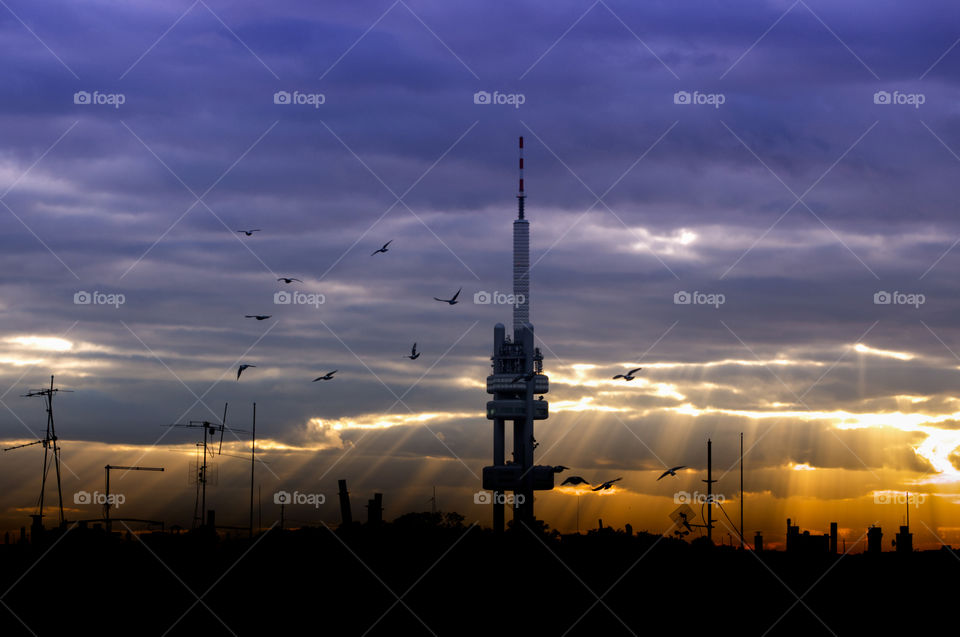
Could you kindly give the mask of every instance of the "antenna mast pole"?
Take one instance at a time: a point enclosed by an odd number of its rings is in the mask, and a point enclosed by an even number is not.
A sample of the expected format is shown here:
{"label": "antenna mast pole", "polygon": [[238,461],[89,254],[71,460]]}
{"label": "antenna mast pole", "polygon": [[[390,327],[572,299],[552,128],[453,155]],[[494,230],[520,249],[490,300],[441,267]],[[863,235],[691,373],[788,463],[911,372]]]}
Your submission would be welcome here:
{"label": "antenna mast pole", "polygon": [[256,423],[256,404],[254,401],[253,406],[252,440],[251,453],[251,470],[250,493],[249,522],[249,535],[252,539],[253,533],[254,483],[255,459]]}
{"label": "antenna mast pole", "polygon": [[743,533],[744,525],[744,500],[743,477],[743,431],[740,434],[740,547],[742,551],[744,548],[744,537]]}
{"label": "antenna mast pole", "polygon": [[48,451],[52,449],[53,455],[53,462],[56,474],[58,494],[58,507],[59,523],[62,527],[65,522],[63,510],[63,505],[60,464],[60,449],[55,431],[52,402],[54,394],[60,390],[54,389],[54,376],[51,375],[49,388],[24,394],[28,397],[37,396],[42,396],[46,399],[47,423],[45,439],[41,441],[44,448],[44,455],[43,470],[39,503],[39,515],[43,516],[46,482],[48,466]]}
{"label": "antenna mast pole", "polygon": [[708,478],[703,481],[707,483],[707,538],[712,542],[713,518],[713,507],[712,484],[717,481],[712,479],[712,440],[708,439],[707,449],[708,453]]}

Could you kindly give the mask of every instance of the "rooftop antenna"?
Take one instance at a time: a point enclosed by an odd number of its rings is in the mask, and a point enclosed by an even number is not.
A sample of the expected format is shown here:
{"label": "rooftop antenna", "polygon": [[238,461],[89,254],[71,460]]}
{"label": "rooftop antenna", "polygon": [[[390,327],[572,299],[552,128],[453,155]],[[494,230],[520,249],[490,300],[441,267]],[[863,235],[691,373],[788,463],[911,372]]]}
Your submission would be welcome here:
{"label": "rooftop antenna", "polygon": [[202,428],[204,433],[202,442],[197,443],[197,447],[202,449],[202,462],[196,472],[200,503],[200,511],[198,516],[196,501],[192,528],[196,529],[198,520],[202,527],[204,523],[203,516],[206,511],[206,488],[209,477],[207,457],[215,454],[208,448],[220,433],[217,455],[221,455],[223,434],[226,429],[236,433],[250,433],[245,430],[227,427],[225,423],[228,403],[225,404],[222,422],[218,424],[207,421],[190,421],[184,424],[173,424],[168,426],[173,427],[196,428]]}
{"label": "rooftop antenna", "polygon": [[909,527],[909,492],[906,492],[906,526]]}
{"label": "rooftop antenna", "polygon": [[436,486],[433,486],[433,496],[429,500],[431,503],[431,514],[437,514],[437,505]]}
{"label": "rooftop antenna", "polygon": [[740,434],[740,510],[740,549],[744,550],[744,538],[743,534],[744,522],[744,501],[743,478],[743,444],[744,436],[742,431]]}
{"label": "rooftop antenna", "polygon": [[707,538],[712,542],[713,519],[712,514],[713,508],[712,485],[717,481],[712,479],[712,440],[708,439],[707,447],[708,461],[708,478],[703,481],[707,483],[707,521],[706,525],[707,531]]}
{"label": "rooftop antenna", "polygon": [[37,444],[43,445],[44,455],[40,495],[38,505],[38,518],[42,518],[43,514],[46,480],[50,462],[49,453],[52,452],[52,463],[55,468],[57,482],[59,523],[62,527],[65,523],[63,508],[60,465],[60,448],[55,431],[52,402],[55,394],[62,391],[67,392],[72,392],[72,390],[64,390],[54,387],[54,376],[51,375],[49,388],[28,391],[23,397],[43,396],[46,400],[47,422],[45,437],[42,439],[4,449],[6,451],[31,446]]}
{"label": "rooftop antenna", "polygon": [[106,530],[109,534],[112,530],[112,523],[110,517],[110,510],[112,505],[110,495],[110,470],[136,471],[153,471],[164,472],[164,467],[119,466],[116,466],[108,464],[104,466],[105,474],[105,492],[104,513],[104,520]]}
{"label": "rooftop antenna", "polygon": [[250,488],[249,519],[249,535],[252,539],[253,533],[253,518],[254,496],[254,479],[256,452],[255,442],[256,440],[256,404],[254,401],[253,406],[252,433],[251,452],[251,465]]}

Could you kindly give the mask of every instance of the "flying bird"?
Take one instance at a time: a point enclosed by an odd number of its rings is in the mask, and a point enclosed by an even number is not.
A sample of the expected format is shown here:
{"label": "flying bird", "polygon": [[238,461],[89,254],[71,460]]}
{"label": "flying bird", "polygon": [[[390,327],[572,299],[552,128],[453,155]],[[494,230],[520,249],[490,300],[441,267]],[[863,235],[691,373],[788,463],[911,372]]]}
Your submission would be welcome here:
{"label": "flying bird", "polygon": [[259,321],[265,320],[266,319],[271,318],[272,315],[245,315],[245,318],[253,318]]}
{"label": "flying bird", "polygon": [[658,481],[663,478],[669,475],[676,477],[676,471],[686,468],[686,466],[677,466],[667,470],[657,479]]}
{"label": "flying bird", "polygon": [[415,360],[420,356],[420,352],[417,352],[416,345],[417,347],[417,343],[415,342],[411,350],[411,354],[410,355],[406,355],[406,357],[412,360]]}
{"label": "flying bird", "polygon": [[445,302],[451,305],[457,304],[457,298],[462,290],[462,286],[454,296],[450,299],[442,299],[435,297],[433,297],[436,301]]}
{"label": "flying bird", "polygon": [[564,480],[560,485],[563,486],[569,484],[574,485],[585,484],[589,485],[589,482],[583,478],[579,476],[570,476]]}
{"label": "flying bird", "polygon": [[619,374],[614,376],[613,379],[618,379],[622,378],[626,381],[631,381],[635,378],[634,374],[643,368],[637,368],[632,370],[631,370],[625,374]]}
{"label": "flying bird", "polygon": [[372,255],[369,256],[373,256],[378,253],[384,253],[388,252],[388,247],[392,242],[394,240],[389,240],[391,241],[386,242],[382,247],[370,254]]}
{"label": "flying bird", "polygon": [[565,470],[569,470],[571,468],[562,465],[558,465],[552,467],[554,473],[559,473]]}
{"label": "flying bird", "polygon": [[238,230],[235,232],[244,234],[249,237],[255,232],[262,231],[259,229],[252,229],[248,230]]}
{"label": "flying bird", "polygon": [[294,281],[301,282],[302,282],[302,280],[295,278],[293,278],[281,277],[276,280],[279,281],[283,281],[284,283],[289,284]]}
{"label": "flying bird", "polygon": [[608,490],[612,487],[613,483],[617,481],[622,480],[622,477],[621,477],[604,482],[597,487],[593,488],[592,491]]}
{"label": "flying bird", "polygon": [[329,380],[333,379],[333,375],[339,370],[334,370],[322,376],[316,378],[311,382],[316,382],[322,380]]}
{"label": "flying bird", "polygon": [[241,364],[238,369],[237,376],[237,380],[239,380],[240,376],[244,370],[248,369],[246,368],[256,367],[255,365],[245,364]]}
{"label": "flying bird", "polygon": [[517,375],[517,376],[513,378],[511,382],[514,383],[518,382],[522,380],[525,382],[529,382],[537,375],[536,372],[529,372],[531,373]]}

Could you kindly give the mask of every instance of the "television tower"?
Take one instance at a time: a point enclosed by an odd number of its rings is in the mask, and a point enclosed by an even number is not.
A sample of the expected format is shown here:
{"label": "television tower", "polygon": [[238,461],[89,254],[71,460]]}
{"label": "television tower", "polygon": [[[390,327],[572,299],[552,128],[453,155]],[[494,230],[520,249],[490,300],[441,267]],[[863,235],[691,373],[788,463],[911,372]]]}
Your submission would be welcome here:
{"label": "television tower", "polygon": [[[542,372],[542,355],[535,345],[533,327],[529,318],[530,291],[529,286],[529,223],[525,216],[525,198],[523,174],[523,138],[519,137],[518,217],[513,221],[513,337],[508,336],[502,322],[494,326],[494,344],[492,360],[493,373],[487,377],[487,392],[494,397],[487,404],[487,418],[494,421],[493,452],[493,466],[483,467],[483,488],[493,492],[493,527],[496,532],[503,532],[505,505],[508,501],[506,492],[512,492],[513,520],[530,525],[534,519],[533,495],[535,490],[551,490],[554,486],[554,472],[552,466],[534,466],[534,450],[537,445],[534,435],[534,421],[548,419],[548,404],[541,396],[549,391],[548,378]],[[506,420],[513,421],[512,459],[507,461],[505,457]],[[540,400],[534,400],[534,394],[540,395]]]}

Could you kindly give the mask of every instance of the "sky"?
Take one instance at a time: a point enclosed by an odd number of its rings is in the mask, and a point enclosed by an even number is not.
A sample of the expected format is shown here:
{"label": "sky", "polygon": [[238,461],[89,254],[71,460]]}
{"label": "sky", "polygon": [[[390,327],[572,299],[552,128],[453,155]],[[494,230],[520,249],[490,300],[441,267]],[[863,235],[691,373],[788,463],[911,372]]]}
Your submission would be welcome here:
{"label": "sky", "polygon": [[[124,515],[189,526],[194,512],[197,431],[167,425],[220,418],[228,402],[227,425],[249,431],[257,402],[259,508],[265,527],[278,518],[275,491],[323,494],[326,502],[287,508],[288,524],[337,524],[336,480],[347,478],[357,518],[374,492],[384,493],[386,519],[428,507],[435,486],[440,507],[490,525],[490,508],[473,502],[492,451],[492,427],[485,417],[493,324],[512,320],[510,304],[476,302],[483,291],[500,301],[511,292],[512,219],[516,216],[516,137],[525,136],[527,216],[531,223],[531,315],[550,381],[550,419],[537,424],[537,463],[566,465],[592,483],[624,477],[603,495],[566,488],[537,494],[537,516],[564,532],[605,524],[663,533],[678,502],[704,490],[707,438],[713,439],[716,488],[726,499],[721,536],[739,524],[739,434],[744,432],[745,535],[761,530],[769,547],[782,541],[786,518],[817,534],[836,521],[851,547],[876,523],[891,537],[909,507],[917,547],[960,543],[960,338],[955,273],[960,266],[954,187],[960,174],[960,36],[956,3],[828,2],[575,2],[449,3],[408,0],[356,3],[78,2],[3,0],[0,5],[0,437],[9,447],[43,437],[43,402],[20,396],[56,378],[56,427],[63,447],[65,508],[69,519],[97,518],[98,507],[73,502],[75,492],[103,490],[103,465],[164,466],[164,473],[111,475]],[[37,505],[43,450],[34,445],[0,457],[0,528],[16,530]],[[249,436],[228,433],[207,498],[222,525],[246,525]],[[612,380],[613,375],[642,365],[636,381]],[[688,465],[676,478],[655,479],[673,465]],[[459,304],[436,303],[463,288]],[[404,359],[414,341],[423,355]],[[310,382],[335,369],[333,381]]]}

